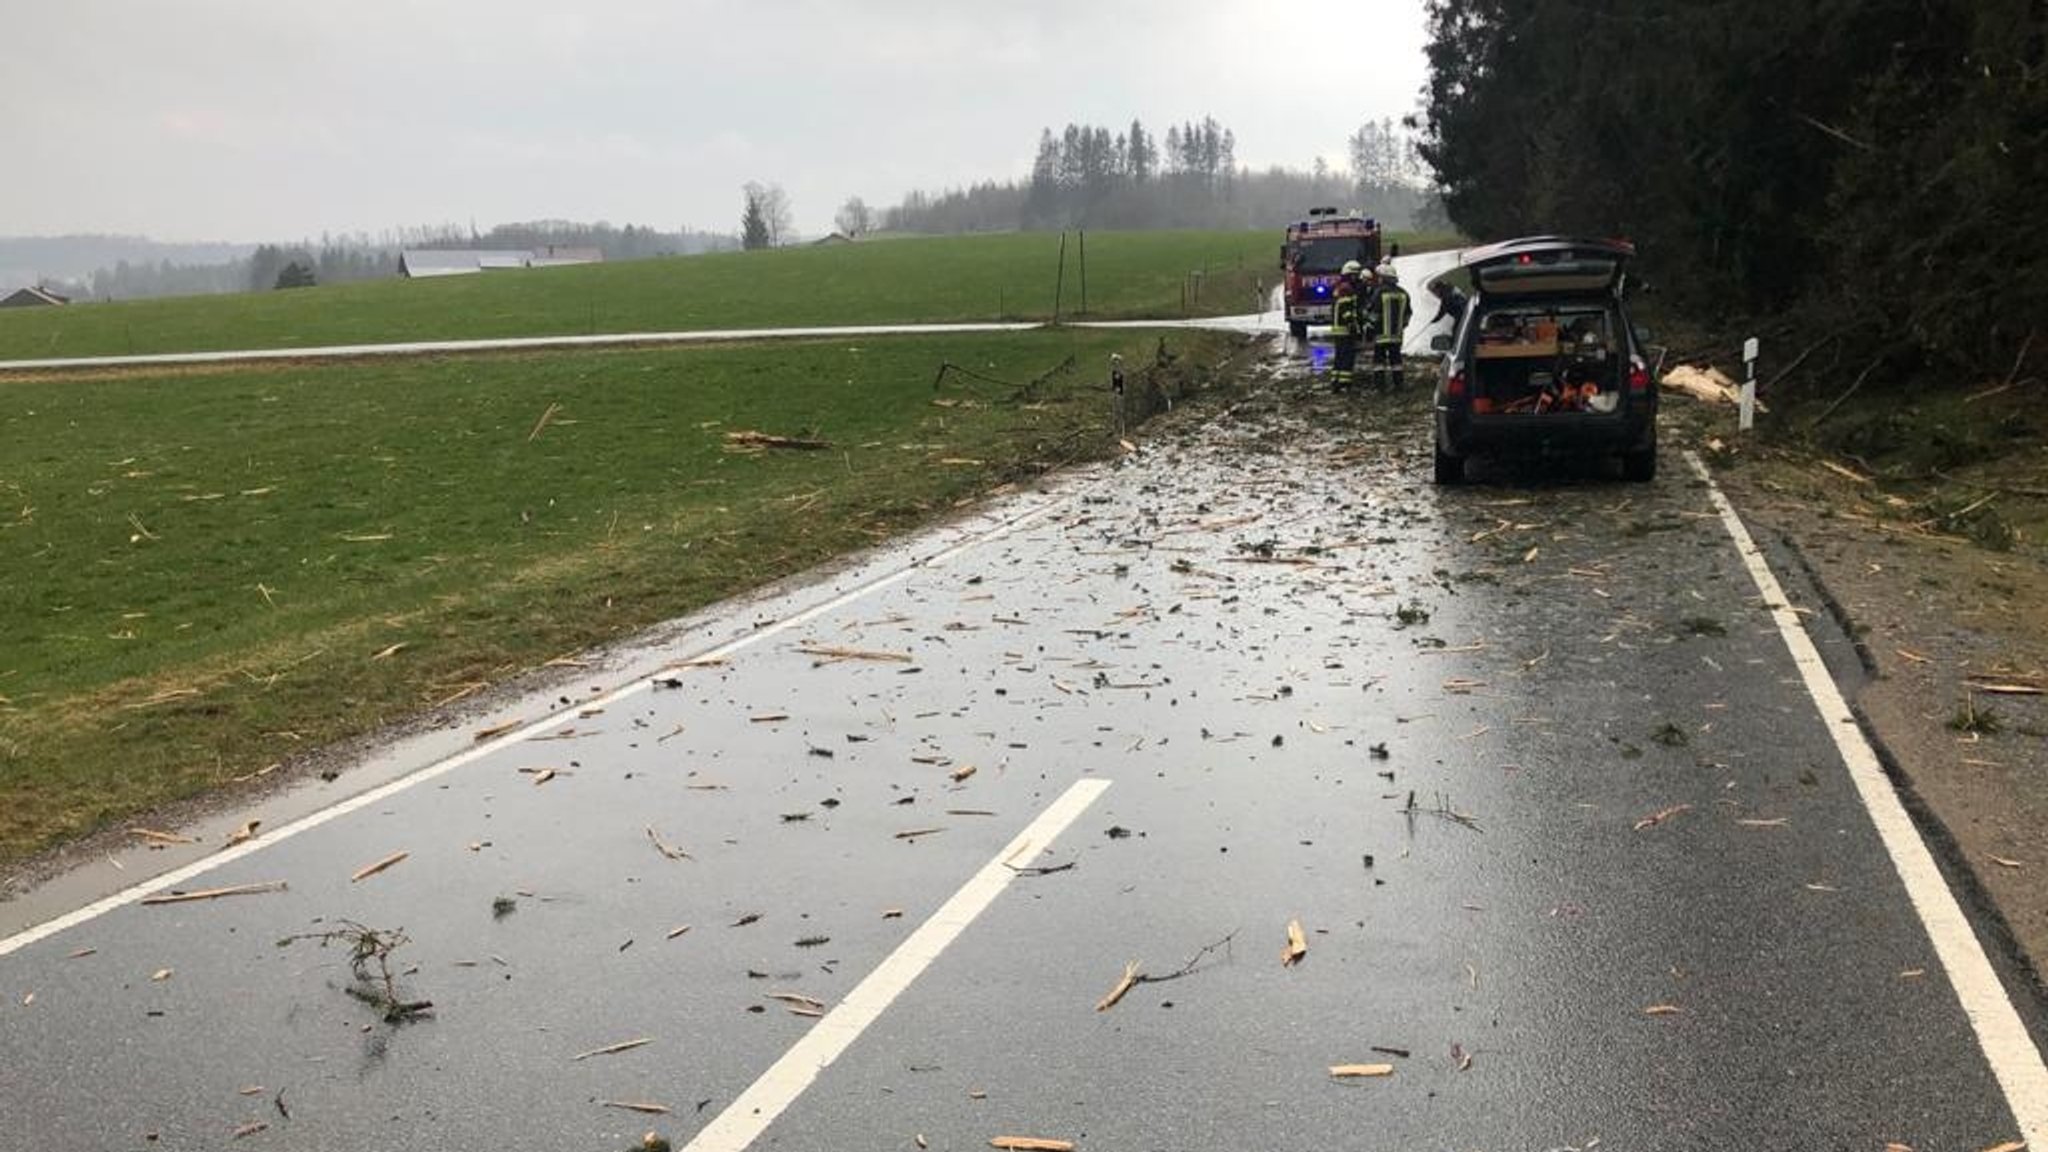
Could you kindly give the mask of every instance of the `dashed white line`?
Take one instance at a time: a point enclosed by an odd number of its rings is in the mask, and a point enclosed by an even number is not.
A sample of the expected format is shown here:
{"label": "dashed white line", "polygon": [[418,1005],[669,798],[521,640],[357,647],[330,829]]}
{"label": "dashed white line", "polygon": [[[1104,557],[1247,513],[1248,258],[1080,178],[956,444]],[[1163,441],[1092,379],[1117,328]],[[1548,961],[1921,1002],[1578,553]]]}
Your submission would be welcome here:
{"label": "dashed white line", "polygon": [[1697,455],[1688,451],[1687,462],[1706,485],[1709,496],[1764,601],[1837,748],[1960,1001],[1984,1055],[2019,1125],[2019,1139],[2034,1148],[2048,1147],[2048,1068],[1936,863],[1770,567],[1734,509]]}
{"label": "dashed white line", "polygon": [[803,1037],[685,1146],[684,1152],[740,1152],[750,1146],[974,920],[994,902],[1024,866],[1039,855],[1111,785],[1107,780],[1089,779],[1076,782],[982,868]]}

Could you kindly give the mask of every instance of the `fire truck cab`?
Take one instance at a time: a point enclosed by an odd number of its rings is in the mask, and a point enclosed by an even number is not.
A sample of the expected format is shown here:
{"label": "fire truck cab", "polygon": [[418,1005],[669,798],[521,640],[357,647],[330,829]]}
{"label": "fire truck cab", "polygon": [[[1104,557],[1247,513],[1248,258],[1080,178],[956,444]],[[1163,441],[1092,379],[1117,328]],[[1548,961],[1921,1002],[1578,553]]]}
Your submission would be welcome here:
{"label": "fire truck cab", "polygon": [[1316,207],[1309,210],[1308,218],[1289,225],[1281,252],[1285,314],[1291,335],[1303,339],[1310,324],[1327,325],[1331,320],[1332,302],[1340,270],[1347,261],[1356,260],[1370,270],[1381,260],[1381,230],[1377,220],[1356,214],[1340,215],[1336,207]]}

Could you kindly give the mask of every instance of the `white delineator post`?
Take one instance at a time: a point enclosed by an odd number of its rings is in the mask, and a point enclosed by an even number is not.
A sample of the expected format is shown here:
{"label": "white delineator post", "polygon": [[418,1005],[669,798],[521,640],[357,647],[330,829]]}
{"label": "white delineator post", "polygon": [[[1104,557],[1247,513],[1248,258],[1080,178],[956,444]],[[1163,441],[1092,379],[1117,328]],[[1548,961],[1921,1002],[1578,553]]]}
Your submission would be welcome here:
{"label": "white delineator post", "polygon": [[1745,365],[1745,378],[1739,391],[1739,430],[1746,431],[1753,429],[1756,397],[1756,367],[1760,349],[1759,340],[1755,337],[1749,337],[1743,347],[1743,357]]}

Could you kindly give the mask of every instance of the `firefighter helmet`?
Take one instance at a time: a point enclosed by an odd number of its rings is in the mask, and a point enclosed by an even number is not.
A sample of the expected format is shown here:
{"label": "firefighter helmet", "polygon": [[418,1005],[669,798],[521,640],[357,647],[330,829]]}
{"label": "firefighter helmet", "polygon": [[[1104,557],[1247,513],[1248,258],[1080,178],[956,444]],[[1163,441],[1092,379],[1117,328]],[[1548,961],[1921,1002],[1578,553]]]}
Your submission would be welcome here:
{"label": "firefighter helmet", "polygon": [[1363,266],[1358,260],[1349,260],[1344,263],[1340,270],[1340,275],[1348,277],[1354,277],[1362,274],[1364,270]]}
{"label": "firefighter helmet", "polygon": [[1379,279],[1385,281],[1398,281],[1398,273],[1394,265],[1390,261],[1381,263],[1375,270],[1375,276]]}

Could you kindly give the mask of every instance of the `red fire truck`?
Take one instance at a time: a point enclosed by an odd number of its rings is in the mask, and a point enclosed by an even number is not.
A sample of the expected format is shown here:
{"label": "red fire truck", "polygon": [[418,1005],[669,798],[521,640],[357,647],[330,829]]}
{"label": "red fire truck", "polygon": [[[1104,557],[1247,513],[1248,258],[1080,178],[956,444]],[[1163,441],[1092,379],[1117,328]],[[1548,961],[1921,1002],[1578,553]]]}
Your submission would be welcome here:
{"label": "red fire truck", "polygon": [[1381,259],[1381,230],[1377,220],[1355,214],[1341,215],[1335,207],[1319,207],[1310,209],[1308,218],[1289,225],[1281,253],[1281,266],[1284,273],[1284,308],[1290,331],[1297,338],[1305,337],[1309,325],[1330,323],[1332,303],[1339,272],[1345,263],[1355,259],[1370,271]]}

